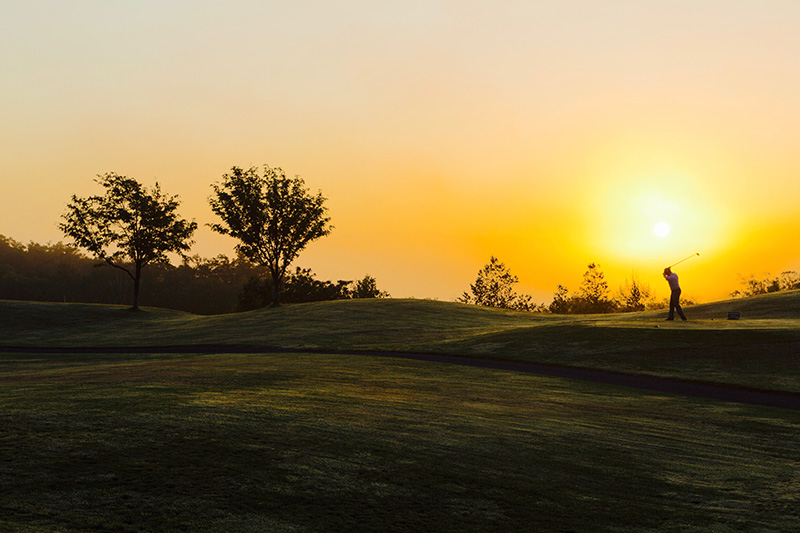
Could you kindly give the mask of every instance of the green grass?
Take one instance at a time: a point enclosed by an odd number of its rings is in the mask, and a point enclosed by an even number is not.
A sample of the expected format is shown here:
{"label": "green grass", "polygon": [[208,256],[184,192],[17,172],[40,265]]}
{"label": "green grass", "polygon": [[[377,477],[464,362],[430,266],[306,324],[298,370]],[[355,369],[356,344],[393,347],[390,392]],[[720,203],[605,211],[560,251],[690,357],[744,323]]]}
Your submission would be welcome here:
{"label": "green grass", "polygon": [[[690,323],[663,323],[664,312],[601,316],[564,317],[509,312],[435,301],[373,300],[290,305],[246,313],[205,317],[154,308],[135,313],[120,307],[0,301],[0,346],[109,347],[212,345],[269,346],[320,350],[318,354],[213,355],[47,354],[0,354],[0,531],[330,531],[334,530],[413,531],[561,530],[568,531],[788,531],[800,529],[799,412],[693,399],[493,370],[363,356],[324,354],[324,350],[422,351],[576,366],[800,392],[800,292],[689,307]],[[742,312],[741,321],[725,321],[728,309]]]}
{"label": "green grass", "polygon": [[[136,314],[121,307],[0,301],[0,346],[85,346],[92,347],[169,346],[190,344],[249,345],[321,350],[374,350],[442,353],[565,365],[800,393],[800,290],[686,308],[690,322],[664,323],[664,312],[579,316],[560,316],[518,313],[445,302],[421,300],[356,300],[293,305],[229,315],[205,316],[150,308]],[[725,320],[728,310],[741,311],[743,319],[736,321]]]}
{"label": "green grass", "polygon": [[68,346],[93,346],[170,345],[194,343],[267,345],[306,348],[395,348],[417,346],[440,339],[443,333],[451,335],[496,331],[511,327],[532,324],[532,315],[442,302],[419,300],[351,300],[288,305],[249,312],[223,315],[205,316],[159,309],[145,309],[140,312],[132,312],[123,307],[82,304],[54,304],[0,301],[0,311],[6,319],[0,327],[3,345]]}
{"label": "green grass", "polygon": [[[800,447],[800,413],[670,396],[499,371],[371,357],[311,354],[219,355],[0,355],[0,530],[21,531],[654,531],[796,531],[800,526]],[[464,328],[481,318],[465,312]]]}

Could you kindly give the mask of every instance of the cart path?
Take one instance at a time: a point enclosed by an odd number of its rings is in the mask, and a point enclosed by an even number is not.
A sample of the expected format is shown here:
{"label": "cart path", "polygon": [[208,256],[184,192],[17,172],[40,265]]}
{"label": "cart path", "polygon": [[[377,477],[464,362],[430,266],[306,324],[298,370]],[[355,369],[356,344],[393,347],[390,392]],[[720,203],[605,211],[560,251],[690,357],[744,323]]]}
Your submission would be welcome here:
{"label": "cart path", "polygon": [[800,410],[800,394],[715,384],[583,368],[451,355],[419,353],[344,350],[294,349],[290,348],[222,345],[204,345],[136,347],[88,347],[84,348],[0,347],[0,353],[79,354],[106,354],[121,353],[134,354],[183,353],[187,354],[284,353],[310,353],[381,357],[422,361],[518,372],[618,386],[691,397],[795,410]]}

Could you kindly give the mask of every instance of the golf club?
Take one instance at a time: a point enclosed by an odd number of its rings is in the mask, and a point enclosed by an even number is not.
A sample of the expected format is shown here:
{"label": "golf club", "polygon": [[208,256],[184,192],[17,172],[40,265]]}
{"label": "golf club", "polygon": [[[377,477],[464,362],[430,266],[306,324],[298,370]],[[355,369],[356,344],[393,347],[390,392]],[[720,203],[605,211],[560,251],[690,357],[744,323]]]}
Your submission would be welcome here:
{"label": "golf club", "polygon": [[668,268],[671,268],[693,257],[701,255],[698,253],[700,252],[693,254],[669,266]]}

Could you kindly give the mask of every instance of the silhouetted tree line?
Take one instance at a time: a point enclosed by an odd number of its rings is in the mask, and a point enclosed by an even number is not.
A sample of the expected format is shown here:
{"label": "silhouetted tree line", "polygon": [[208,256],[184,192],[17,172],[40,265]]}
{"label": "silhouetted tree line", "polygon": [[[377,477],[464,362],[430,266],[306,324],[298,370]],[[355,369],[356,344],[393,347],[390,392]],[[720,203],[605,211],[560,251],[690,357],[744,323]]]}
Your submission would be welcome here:
{"label": "silhouetted tree line", "polygon": [[733,298],[759,295],[787,290],[800,289],[800,275],[795,271],[785,271],[773,278],[767,277],[758,280],[753,274],[748,278],[743,278],[741,281],[744,286],[743,289],[734,291],[730,294]]}
{"label": "silhouetted tree line", "polygon": [[[318,301],[365,298],[388,298],[390,293],[378,290],[376,279],[367,274],[362,280],[354,281],[339,280],[335,282],[317,280],[311,270],[297,267],[294,273],[286,275],[281,301],[291,303],[302,303]],[[272,277],[254,276],[249,279],[244,286],[239,299],[239,310],[247,310],[260,308],[271,304],[274,292]]]}
{"label": "silhouetted tree line", "polygon": [[[618,293],[613,296],[599,264],[590,263],[577,292],[571,294],[566,286],[558,285],[552,301],[549,305],[533,303],[531,296],[517,293],[513,286],[519,281],[502,262],[492,255],[489,262],[480,270],[476,282],[456,301],[477,305],[525,311],[546,312],[557,314],[587,314],[642,311],[650,309],[661,309],[669,307],[669,297],[656,302],[649,285],[641,283],[635,274],[620,287]],[[693,305],[697,302],[690,298],[681,298],[683,305]]]}
{"label": "silhouetted tree line", "polygon": [[[143,269],[161,270],[160,275],[170,277],[175,273],[169,269],[168,252],[182,257],[185,266],[191,267],[192,259],[187,256],[198,223],[181,218],[177,211],[180,204],[178,196],[164,193],[157,182],[150,189],[134,179],[111,172],[97,177],[96,183],[104,189],[104,194],[84,197],[72,195],[59,227],[76,247],[87,250],[92,256],[124,274],[132,281],[133,293],[132,310],[138,310]],[[230,174],[224,174],[221,182],[211,185],[214,193],[208,200],[213,211],[222,221],[209,226],[215,231],[239,240],[235,249],[238,256],[259,266],[271,276],[271,305],[278,305],[284,289],[300,282],[287,269],[308,243],[329,234],[332,229],[325,205],[326,199],[320,192],[312,194],[299,176],[287,177],[282,169],[265,165],[261,173],[254,167],[247,169],[232,167]],[[309,273],[300,277],[305,281]]]}
{"label": "silhouetted tree line", "polygon": [[[25,245],[0,234],[0,299],[115,304],[131,304],[131,279],[126,273],[86,256],[74,247],[61,243],[43,245],[35,243]],[[272,302],[271,278],[266,268],[255,264],[240,256],[233,259],[220,255],[214,258],[186,257],[178,267],[164,262],[150,265],[148,275],[141,285],[141,296],[148,306],[169,308],[201,314],[218,314],[260,308]],[[334,282],[317,280],[311,270],[298,268],[283,281],[283,302],[293,303],[352,298],[372,298],[387,297],[388,293],[378,290],[376,279],[368,275],[358,281],[341,280]]]}
{"label": "silhouetted tree line", "polygon": [[[553,301],[548,308],[551,313],[565,314],[569,313],[574,314],[609,313],[619,309],[618,303],[609,296],[610,290],[599,265],[595,263],[590,263],[577,293],[570,295],[566,286],[558,285]],[[634,305],[639,304],[637,299]]]}

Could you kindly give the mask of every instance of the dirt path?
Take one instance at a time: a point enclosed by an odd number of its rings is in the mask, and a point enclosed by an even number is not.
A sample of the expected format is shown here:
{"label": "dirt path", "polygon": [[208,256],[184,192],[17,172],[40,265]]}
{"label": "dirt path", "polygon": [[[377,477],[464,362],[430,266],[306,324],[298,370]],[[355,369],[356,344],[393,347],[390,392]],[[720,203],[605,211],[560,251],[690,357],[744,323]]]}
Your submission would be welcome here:
{"label": "dirt path", "polygon": [[699,398],[787,409],[800,410],[800,394],[796,394],[647,376],[562,366],[457,356],[417,353],[365,351],[310,350],[267,347],[216,345],[188,345],[184,346],[109,348],[54,348],[0,347],[1,353],[63,353],[68,354],[155,353],[226,353],[318,353],[396,358],[519,372],[552,377],[577,380]]}

